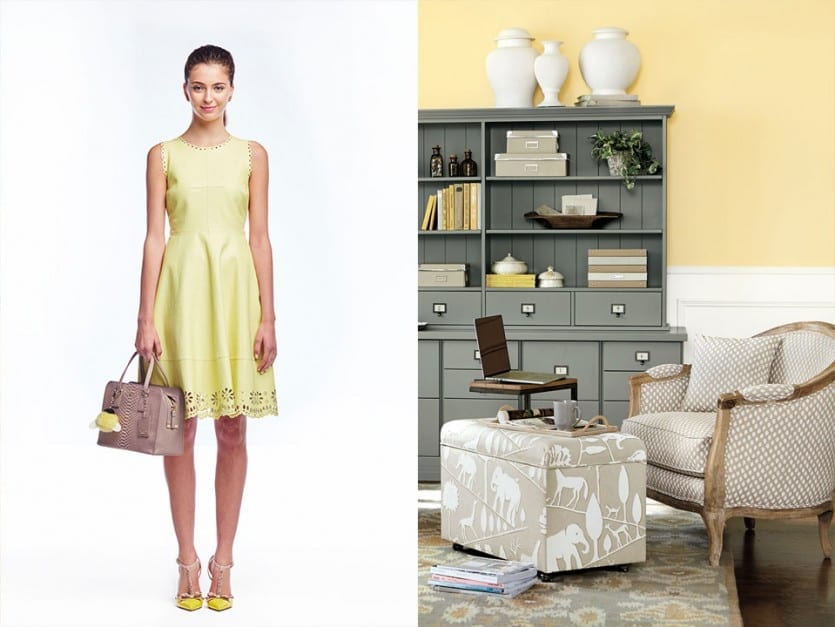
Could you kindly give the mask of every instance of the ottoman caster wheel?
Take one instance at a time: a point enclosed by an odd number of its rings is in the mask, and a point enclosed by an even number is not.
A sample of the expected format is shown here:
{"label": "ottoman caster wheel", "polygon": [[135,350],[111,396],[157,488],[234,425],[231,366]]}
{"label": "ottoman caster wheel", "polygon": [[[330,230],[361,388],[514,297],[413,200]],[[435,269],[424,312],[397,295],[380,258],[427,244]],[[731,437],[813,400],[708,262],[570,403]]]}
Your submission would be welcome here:
{"label": "ottoman caster wheel", "polygon": [[553,582],[557,577],[559,573],[546,573],[540,571],[537,575],[540,580],[547,583]]}
{"label": "ottoman caster wheel", "polygon": [[452,546],[453,550],[461,552],[465,551],[463,545],[457,543],[453,543]]}

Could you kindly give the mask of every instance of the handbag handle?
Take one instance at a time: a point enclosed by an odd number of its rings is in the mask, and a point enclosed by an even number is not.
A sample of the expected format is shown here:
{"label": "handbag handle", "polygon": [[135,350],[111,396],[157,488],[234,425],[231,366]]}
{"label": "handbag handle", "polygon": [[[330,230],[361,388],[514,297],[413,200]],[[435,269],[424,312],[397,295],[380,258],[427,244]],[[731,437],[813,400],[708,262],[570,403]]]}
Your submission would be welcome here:
{"label": "handbag handle", "polygon": [[[167,376],[156,356],[154,354],[150,363],[150,367],[145,374],[144,378],[143,387],[147,390],[149,386],[153,371],[155,366],[157,367],[163,380],[165,386],[170,387]],[[120,377],[119,382],[122,383],[130,365],[139,353],[135,351],[127,363]],[[142,378],[141,373],[144,369],[144,361],[140,358],[140,378]]]}

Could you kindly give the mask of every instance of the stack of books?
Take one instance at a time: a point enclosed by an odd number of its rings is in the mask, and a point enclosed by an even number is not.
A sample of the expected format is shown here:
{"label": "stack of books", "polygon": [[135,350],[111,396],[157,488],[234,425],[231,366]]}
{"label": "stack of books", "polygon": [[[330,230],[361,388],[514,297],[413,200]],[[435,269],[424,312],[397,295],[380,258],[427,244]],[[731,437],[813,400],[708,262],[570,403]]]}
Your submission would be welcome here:
{"label": "stack of books", "polygon": [[536,288],[536,274],[486,274],[486,287],[491,288]]}
{"label": "stack of books", "polygon": [[629,288],[647,288],[647,249],[588,249],[588,288],[610,288],[614,287]]}
{"label": "stack of books", "polygon": [[637,95],[621,94],[623,95],[580,95],[574,105],[581,107],[606,106],[614,107],[627,106],[640,106],[640,101]]}
{"label": "stack of books", "polygon": [[481,198],[480,183],[453,183],[428,197],[420,230],[449,230],[480,230],[480,206]]}
{"label": "stack of books", "polygon": [[509,597],[513,597],[533,586],[537,578],[537,568],[531,563],[490,558],[469,557],[452,564],[431,566],[428,583],[434,590],[452,592]]}

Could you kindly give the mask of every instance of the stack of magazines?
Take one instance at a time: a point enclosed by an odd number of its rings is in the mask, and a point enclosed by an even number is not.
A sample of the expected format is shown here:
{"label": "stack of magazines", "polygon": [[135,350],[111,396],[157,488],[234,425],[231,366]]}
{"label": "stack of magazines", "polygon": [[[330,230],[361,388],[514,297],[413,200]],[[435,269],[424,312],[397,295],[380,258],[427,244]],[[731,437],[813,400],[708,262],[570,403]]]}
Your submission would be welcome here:
{"label": "stack of magazines", "polygon": [[536,582],[537,574],[536,567],[530,563],[489,558],[469,557],[452,564],[435,565],[431,567],[428,583],[435,590],[462,593],[513,597],[528,589]]}

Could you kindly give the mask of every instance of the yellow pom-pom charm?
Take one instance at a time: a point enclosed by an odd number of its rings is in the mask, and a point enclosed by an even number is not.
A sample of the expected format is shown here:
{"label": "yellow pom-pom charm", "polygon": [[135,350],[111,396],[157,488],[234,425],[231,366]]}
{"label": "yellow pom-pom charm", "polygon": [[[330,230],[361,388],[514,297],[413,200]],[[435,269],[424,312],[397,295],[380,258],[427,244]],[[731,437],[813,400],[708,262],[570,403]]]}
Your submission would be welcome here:
{"label": "yellow pom-pom charm", "polygon": [[121,426],[119,422],[118,415],[113,412],[107,411],[103,411],[98,414],[94,422],[91,426],[99,429],[104,432],[117,432],[121,431]]}

